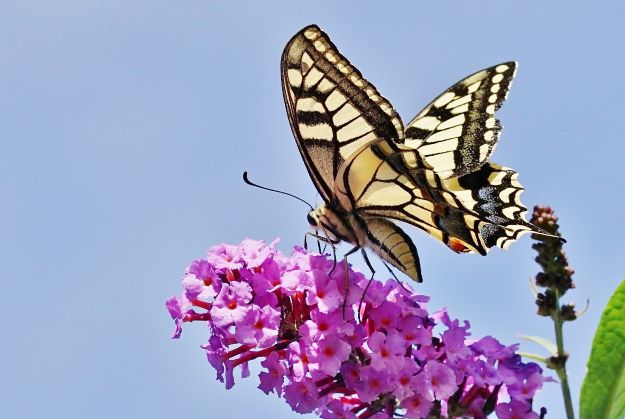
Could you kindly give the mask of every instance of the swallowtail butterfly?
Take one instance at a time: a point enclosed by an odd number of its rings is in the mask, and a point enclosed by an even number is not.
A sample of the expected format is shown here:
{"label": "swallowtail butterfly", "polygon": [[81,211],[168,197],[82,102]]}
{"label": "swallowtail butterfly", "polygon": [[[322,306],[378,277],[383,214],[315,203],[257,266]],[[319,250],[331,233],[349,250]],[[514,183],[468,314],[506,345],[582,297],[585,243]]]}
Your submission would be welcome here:
{"label": "swallowtail butterfly", "polygon": [[549,234],[524,220],[526,209],[520,202],[521,187],[517,172],[488,161],[497,142],[501,127],[494,115],[505,99],[517,66],[516,62],[505,62],[474,73],[450,87],[428,105],[405,126],[392,106],[337,49],[326,34],[317,26],[311,25],[298,32],[286,45],[281,60],[282,87],[288,118],[300,152],[310,175],[324,202],[308,215],[309,224],[322,231],[331,243],[348,242],[359,248],[370,248],[380,257],[419,283],[422,279],[417,250],[408,235],[389,219],[403,221],[426,231],[456,252],[477,252],[483,255],[493,246],[506,248],[524,233]]}

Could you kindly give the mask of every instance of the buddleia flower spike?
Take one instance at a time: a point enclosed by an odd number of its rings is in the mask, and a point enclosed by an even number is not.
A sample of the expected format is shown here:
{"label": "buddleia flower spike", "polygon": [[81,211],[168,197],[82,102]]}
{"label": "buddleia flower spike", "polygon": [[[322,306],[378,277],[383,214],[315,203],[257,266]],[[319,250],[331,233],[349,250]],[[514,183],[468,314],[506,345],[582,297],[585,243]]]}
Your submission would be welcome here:
{"label": "buddleia flower spike", "polygon": [[[327,275],[334,262],[322,255],[310,254],[297,246],[290,256],[285,256],[272,245],[248,239],[237,245],[221,244],[210,249],[206,257],[192,262],[184,275],[182,296],[169,299],[166,304],[175,323],[174,338],[178,338],[190,322],[205,322],[210,335],[203,348],[220,381],[229,389],[235,385],[235,372],[249,376],[249,362],[260,362],[259,388],[267,394],[272,393],[285,400],[293,411],[301,414],[315,412],[322,418],[357,417],[393,418],[440,417],[484,417],[494,411],[498,417],[540,418],[532,406],[532,398],[546,380],[536,363],[524,363],[516,352],[518,345],[505,346],[492,337],[474,338],[470,336],[469,323],[453,319],[445,310],[430,313],[425,306],[429,298],[407,290],[394,281],[371,281],[347,264],[344,275],[344,260],[332,276]],[[348,310],[342,308],[346,299]],[[359,300],[364,293],[363,305]]]}

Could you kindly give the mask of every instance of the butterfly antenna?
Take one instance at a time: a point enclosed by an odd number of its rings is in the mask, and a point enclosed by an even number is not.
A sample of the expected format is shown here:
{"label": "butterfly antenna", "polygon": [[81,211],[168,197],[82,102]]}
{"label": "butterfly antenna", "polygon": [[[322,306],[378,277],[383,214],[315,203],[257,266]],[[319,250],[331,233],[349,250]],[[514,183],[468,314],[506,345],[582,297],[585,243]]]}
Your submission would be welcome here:
{"label": "butterfly antenna", "polygon": [[311,204],[301,198],[290,193],[262,186],[255,183],[249,180],[247,171],[243,171],[243,179],[246,184],[262,189],[282,194],[289,196],[298,200],[304,203],[309,207],[311,211],[315,211]]}

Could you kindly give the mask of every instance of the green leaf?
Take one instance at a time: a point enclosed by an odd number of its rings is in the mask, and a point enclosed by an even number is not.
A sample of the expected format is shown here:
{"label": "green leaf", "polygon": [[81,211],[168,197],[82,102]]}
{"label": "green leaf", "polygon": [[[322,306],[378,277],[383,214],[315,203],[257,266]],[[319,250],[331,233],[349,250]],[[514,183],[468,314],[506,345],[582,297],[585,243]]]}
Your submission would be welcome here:
{"label": "green leaf", "polygon": [[612,296],[603,313],[594,338],[590,357],[587,366],[587,373],[582,388],[580,400],[580,418],[622,418],[625,414],[625,281],[623,281]]}

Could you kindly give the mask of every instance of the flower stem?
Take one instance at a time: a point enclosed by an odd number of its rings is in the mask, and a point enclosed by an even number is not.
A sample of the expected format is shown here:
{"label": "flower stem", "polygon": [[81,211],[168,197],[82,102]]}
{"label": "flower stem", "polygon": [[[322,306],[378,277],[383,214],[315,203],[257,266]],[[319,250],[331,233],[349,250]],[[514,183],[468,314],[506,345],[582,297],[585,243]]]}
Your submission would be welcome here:
{"label": "flower stem", "polygon": [[[535,260],[543,270],[537,274],[535,280],[536,286],[546,288],[546,292],[541,292],[536,295],[537,315],[551,317],[554,322],[554,326],[556,338],[556,353],[547,359],[547,367],[555,370],[560,380],[567,419],[574,419],[574,413],[566,369],[566,364],[569,354],[564,350],[563,327],[564,322],[574,320],[578,317],[573,304],[562,305],[560,300],[567,291],[575,287],[572,278],[574,271],[568,264],[568,260],[562,246],[563,240],[559,231],[558,218],[550,207],[535,205],[531,222],[543,230],[542,234],[536,234],[532,236],[537,242],[531,246],[538,254]],[[554,351],[552,345],[548,345],[549,352]]]}
{"label": "flower stem", "polygon": [[559,300],[561,295],[556,287],[552,288],[556,298],[556,309],[553,314],[554,326],[556,338],[557,352],[556,358],[558,362],[554,362],[554,368],[560,380],[567,419],[574,419],[574,413],[568,380],[568,375],[566,371],[566,362],[568,355],[564,350],[563,327],[564,322],[561,316],[560,302]]}

